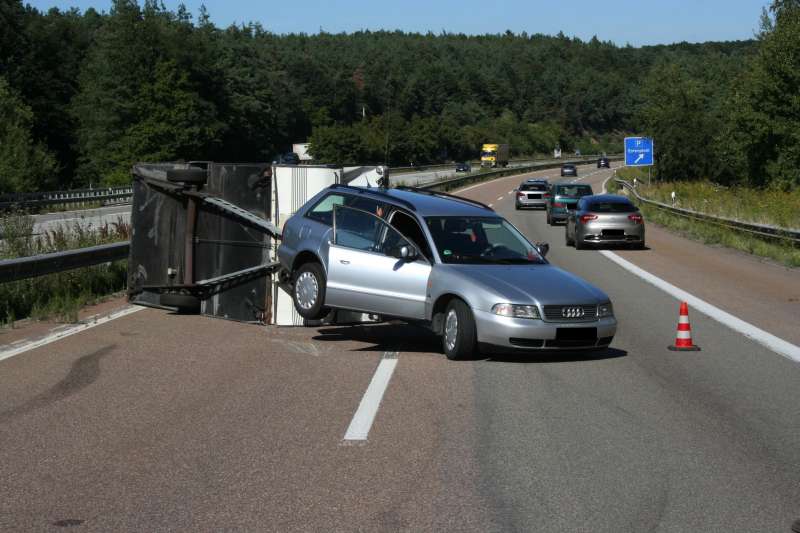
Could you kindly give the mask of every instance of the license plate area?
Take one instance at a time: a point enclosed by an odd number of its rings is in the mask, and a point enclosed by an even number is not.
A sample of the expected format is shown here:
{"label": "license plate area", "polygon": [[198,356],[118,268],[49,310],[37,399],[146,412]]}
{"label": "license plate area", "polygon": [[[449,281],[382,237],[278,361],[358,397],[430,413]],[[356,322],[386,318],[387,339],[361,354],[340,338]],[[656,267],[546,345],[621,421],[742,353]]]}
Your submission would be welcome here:
{"label": "license plate area", "polygon": [[603,230],[602,231],[602,235],[605,236],[609,236],[620,237],[624,236],[624,230],[622,229],[605,229]]}
{"label": "license plate area", "polygon": [[594,343],[597,339],[597,328],[591,327],[582,327],[580,328],[557,328],[556,335],[556,340],[561,341],[589,341],[586,343]]}
{"label": "license plate area", "polygon": [[541,194],[528,194],[528,199],[541,199]]}

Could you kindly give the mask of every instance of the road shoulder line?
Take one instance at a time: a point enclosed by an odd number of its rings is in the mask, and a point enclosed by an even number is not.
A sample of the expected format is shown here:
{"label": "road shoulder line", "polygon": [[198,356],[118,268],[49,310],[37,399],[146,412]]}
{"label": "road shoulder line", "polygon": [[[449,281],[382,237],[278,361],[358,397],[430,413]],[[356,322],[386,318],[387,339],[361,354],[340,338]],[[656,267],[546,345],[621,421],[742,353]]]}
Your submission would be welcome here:
{"label": "road shoulder line", "polygon": [[383,356],[375,372],[347,429],[343,439],[345,442],[360,441],[366,441],[383,397],[398,362],[398,352],[392,352],[386,351]]}
{"label": "road shoulder line", "polygon": [[599,250],[600,254],[642,279],[674,297],[680,301],[685,301],[696,310],[706,315],[733,330],[763,345],[773,351],[795,362],[800,362],[800,347],[786,341],[734,316],[719,308],[642,269],[618,255],[607,250]]}
{"label": "road shoulder line", "polygon": [[104,316],[96,317],[90,317],[86,323],[78,324],[50,334],[42,338],[38,339],[18,345],[14,345],[10,348],[0,351],[0,361],[10,358],[23,353],[46,345],[75,334],[84,331],[144,309],[144,307],[138,306],[129,306]]}

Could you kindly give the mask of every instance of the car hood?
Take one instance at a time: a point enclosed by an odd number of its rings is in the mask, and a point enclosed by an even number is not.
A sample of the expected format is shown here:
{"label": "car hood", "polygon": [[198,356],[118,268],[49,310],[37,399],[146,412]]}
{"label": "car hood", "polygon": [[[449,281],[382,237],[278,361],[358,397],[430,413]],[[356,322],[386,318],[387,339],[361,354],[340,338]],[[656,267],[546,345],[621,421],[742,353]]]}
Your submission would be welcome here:
{"label": "car hood", "polygon": [[608,296],[601,290],[579,277],[552,265],[451,265],[465,278],[480,286],[490,294],[500,298],[496,303],[502,302],[523,304],[533,302],[543,305],[565,304],[584,304],[601,303],[609,300]]}

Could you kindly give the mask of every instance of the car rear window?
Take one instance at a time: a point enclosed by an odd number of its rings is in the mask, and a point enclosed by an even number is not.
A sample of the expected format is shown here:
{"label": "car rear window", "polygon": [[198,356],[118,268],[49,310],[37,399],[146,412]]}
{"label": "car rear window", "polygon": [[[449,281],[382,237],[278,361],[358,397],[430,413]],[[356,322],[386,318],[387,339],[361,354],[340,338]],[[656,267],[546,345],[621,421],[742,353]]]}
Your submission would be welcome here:
{"label": "car rear window", "polygon": [[560,196],[579,197],[586,196],[594,194],[590,186],[586,185],[560,185],[556,187],[556,194]]}
{"label": "car rear window", "polygon": [[524,191],[545,191],[547,187],[545,184],[539,183],[525,183],[520,186],[519,190]]}
{"label": "car rear window", "polygon": [[637,211],[637,207],[628,202],[617,201],[613,202],[606,201],[604,202],[593,202],[588,206],[587,210],[592,212],[603,213],[629,213]]}

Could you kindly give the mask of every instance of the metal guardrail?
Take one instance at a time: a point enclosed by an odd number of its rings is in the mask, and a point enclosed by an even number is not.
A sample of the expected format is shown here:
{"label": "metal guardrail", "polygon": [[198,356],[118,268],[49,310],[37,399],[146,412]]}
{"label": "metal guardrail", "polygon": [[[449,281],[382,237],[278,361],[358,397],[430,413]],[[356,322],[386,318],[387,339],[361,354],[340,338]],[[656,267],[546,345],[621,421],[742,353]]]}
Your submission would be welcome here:
{"label": "metal guardrail", "polygon": [[[528,165],[526,166],[513,167],[487,172],[481,172],[469,174],[426,184],[419,186],[424,189],[447,191],[467,185],[498,178],[518,174],[561,167],[564,164],[585,164],[588,162],[584,159],[567,159]],[[608,156],[609,161],[615,161],[622,160],[622,156]]]}
{"label": "metal guardrail", "polygon": [[0,195],[0,211],[15,208],[31,208],[46,207],[56,205],[80,205],[99,202],[105,205],[113,203],[125,203],[129,201],[133,193],[132,184],[127,186],[103,188],[99,189],[81,189],[62,191],[23,193],[12,193]]}
{"label": "metal guardrail", "polygon": [[95,246],[78,249],[0,261],[0,283],[32,278],[40,276],[124,259],[128,258],[130,242],[122,242]]}
{"label": "metal guardrail", "polygon": [[615,182],[619,183],[631,192],[638,201],[686,218],[703,221],[731,229],[755,235],[762,238],[788,241],[800,246],[800,230],[785,228],[769,225],[752,223],[724,217],[717,216],[677,207],[641,196],[631,183],[619,178],[615,178]]}

